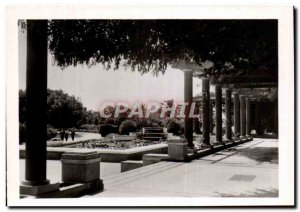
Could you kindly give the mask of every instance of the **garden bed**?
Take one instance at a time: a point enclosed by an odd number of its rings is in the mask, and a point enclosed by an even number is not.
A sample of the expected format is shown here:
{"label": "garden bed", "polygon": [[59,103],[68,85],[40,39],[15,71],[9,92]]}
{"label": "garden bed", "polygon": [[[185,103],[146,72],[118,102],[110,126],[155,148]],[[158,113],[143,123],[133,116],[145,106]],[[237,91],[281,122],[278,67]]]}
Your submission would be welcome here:
{"label": "garden bed", "polygon": [[[47,160],[61,160],[62,154],[66,153],[67,152],[82,152],[95,151],[100,154],[101,160],[103,162],[119,162],[127,160],[141,160],[144,154],[154,153],[161,154],[166,154],[168,149],[168,148],[167,144],[155,144],[153,145],[143,146],[139,147],[135,147],[128,149],[121,150],[111,149],[103,149],[97,148],[93,149],[83,148],[58,147],[47,147]],[[25,159],[25,147],[26,146],[22,145],[20,147],[20,151],[19,155],[20,159]]]}
{"label": "garden bed", "polygon": [[166,140],[152,141],[141,139],[134,139],[130,141],[125,141],[115,140],[112,138],[104,138],[100,140],[92,140],[88,142],[76,144],[73,148],[78,148],[97,149],[101,149],[120,150],[124,150],[139,147],[154,145],[159,144],[166,144]]}

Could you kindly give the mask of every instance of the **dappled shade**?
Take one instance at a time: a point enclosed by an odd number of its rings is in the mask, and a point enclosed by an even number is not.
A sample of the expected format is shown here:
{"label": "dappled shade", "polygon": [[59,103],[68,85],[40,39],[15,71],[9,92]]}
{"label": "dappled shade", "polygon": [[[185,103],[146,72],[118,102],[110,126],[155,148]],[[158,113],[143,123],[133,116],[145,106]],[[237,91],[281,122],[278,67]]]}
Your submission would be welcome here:
{"label": "dappled shade", "polygon": [[214,65],[204,69],[203,75],[219,76],[221,74],[227,74],[231,73],[244,74],[251,73],[255,70],[264,73],[271,73],[277,76],[277,20],[51,20],[48,25],[49,27],[49,46],[55,60],[60,67],[64,68],[71,65],[75,66],[79,64],[95,65],[99,63],[105,65],[106,69],[117,68],[124,61],[127,66],[142,73],[151,71],[155,74],[164,73],[168,65],[181,60],[195,63],[200,65],[206,61],[211,61]]}

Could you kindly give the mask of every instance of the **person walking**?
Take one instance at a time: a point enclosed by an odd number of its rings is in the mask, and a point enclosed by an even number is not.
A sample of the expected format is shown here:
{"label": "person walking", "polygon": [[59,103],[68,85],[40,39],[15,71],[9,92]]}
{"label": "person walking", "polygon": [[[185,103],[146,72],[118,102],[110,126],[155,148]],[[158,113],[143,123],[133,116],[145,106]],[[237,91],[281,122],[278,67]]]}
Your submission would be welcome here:
{"label": "person walking", "polygon": [[72,141],[74,141],[75,133],[74,127],[71,131],[71,135]]}
{"label": "person walking", "polygon": [[63,141],[65,136],[65,131],[61,129],[60,131],[60,135],[61,141]]}
{"label": "person walking", "polygon": [[65,140],[68,141],[69,131],[67,129],[65,132]]}

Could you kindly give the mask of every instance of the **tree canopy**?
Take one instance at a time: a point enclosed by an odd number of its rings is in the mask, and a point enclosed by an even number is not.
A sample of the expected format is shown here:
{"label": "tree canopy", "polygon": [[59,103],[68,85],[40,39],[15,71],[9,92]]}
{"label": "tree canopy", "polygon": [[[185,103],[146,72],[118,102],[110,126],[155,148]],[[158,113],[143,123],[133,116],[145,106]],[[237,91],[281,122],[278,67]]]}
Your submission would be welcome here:
{"label": "tree canopy", "polygon": [[82,119],[83,115],[83,107],[81,102],[73,96],[71,96],[65,93],[61,90],[52,90],[48,89],[47,102],[47,112],[48,122],[51,126],[59,128],[67,128],[74,127],[79,125],[79,121]]}
{"label": "tree canopy", "polygon": [[164,73],[168,65],[176,61],[181,60],[193,62],[200,65],[206,61],[211,61],[214,66],[204,69],[204,75],[217,76],[224,74],[240,73],[245,74],[253,73],[253,71],[276,75],[278,70],[277,63],[277,20],[49,20],[49,48],[55,60],[60,67],[64,68],[71,65],[75,66],[79,64],[95,65],[99,63],[104,65],[108,69],[113,67],[116,69],[123,63],[132,69],[144,73],[151,71],[155,74]]}

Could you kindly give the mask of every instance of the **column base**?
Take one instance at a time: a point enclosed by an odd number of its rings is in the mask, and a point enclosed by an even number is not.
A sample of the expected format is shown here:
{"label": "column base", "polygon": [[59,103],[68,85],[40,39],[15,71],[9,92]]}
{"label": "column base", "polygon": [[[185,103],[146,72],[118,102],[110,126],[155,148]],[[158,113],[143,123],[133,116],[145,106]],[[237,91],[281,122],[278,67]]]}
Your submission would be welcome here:
{"label": "column base", "polygon": [[249,139],[245,136],[240,136],[240,140],[244,142],[248,140]]}
{"label": "column base", "polygon": [[29,186],[38,186],[50,184],[50,181],[46,179],[47,180],[37,181],[22,181],[22,185]]}
{"label": "column base", "polygon": [[222,141],[217,141],[213,142],[213,145],[224,145],[226,144]]}
{"label": "column base", "polygon": [[53,184],[35,185],[26,185],[24,184],[20,186],[20,193],[21,195],[25,195],[36,196],[36,197],[41,196],[47,193],[58,191],[60,187],[60,183],[55,183]]}
{"label": "column base", "polygon": [[200,147],[205,149],[208,148],[213,148],[213,145],[204,143],[202,143]]}
{"label": "column base", "polygon": [[254,138],[250,135],[246,135],[246,137],[248,141],[252,141],[253,139]]}
{"label": "column base", "polygon": [[233,142],[236,142],[241,141],[240,137],[234,137],[233,140]]}
{"label": "column base", "polygon": [[224,141],[225,144],[232,143],[233,143],[235,142],[231,139],[226,138]]}

